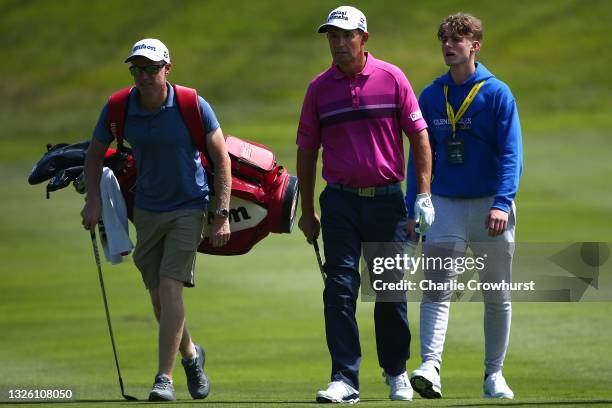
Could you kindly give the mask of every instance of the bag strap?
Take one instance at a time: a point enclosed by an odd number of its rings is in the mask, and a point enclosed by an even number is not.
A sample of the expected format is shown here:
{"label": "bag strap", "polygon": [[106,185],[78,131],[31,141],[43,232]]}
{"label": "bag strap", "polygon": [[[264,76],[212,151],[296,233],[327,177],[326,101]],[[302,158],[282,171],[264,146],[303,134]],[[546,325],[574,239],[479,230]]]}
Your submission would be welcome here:
{"label": "bag strap", "polygon": [[202,117],[197,93],[195,89],[190,88],[175,84],[174,86],[175,96],[181,115],[189,132],[193,144],[202,153],[206,154],[206,137],[202,122]]}
{"label": "bag strap", "polygon": [[123,144],[124,135],[125,119],[127,114],[128,100],[133,87],[127,87],[113,93],[108,100],[107,115],[107,126],[113,137],[117,140],[117,144],[120,151],[126,150]]}

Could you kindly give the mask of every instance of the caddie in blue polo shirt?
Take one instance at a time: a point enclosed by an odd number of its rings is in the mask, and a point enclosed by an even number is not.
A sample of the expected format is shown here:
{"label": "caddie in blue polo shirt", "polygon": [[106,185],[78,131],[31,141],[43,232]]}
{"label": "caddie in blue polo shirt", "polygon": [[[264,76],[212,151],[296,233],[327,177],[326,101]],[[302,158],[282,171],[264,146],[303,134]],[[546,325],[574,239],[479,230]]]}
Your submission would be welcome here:
{"label": "caddie in blue polo shirt", "polygon": [[[203,347],[193,343],[186,324],[182,295],[183,286],[194,287],[194,269],[196,252],[204,232],[209,195],[208,181],[200,160],[200,155],[192,140],[176,103],[174,88],[166,81],[171,69],[170,54],[165,45],[157,39],[144,39],[135,43],[127,60],[135,87],[130,91],[123,135],[132,147],[137,169],[134,216],[137,238],[134,260],[150,293],[155,315],[159,323],[159,367],[149,399],[154,401],[175,400],[172,373],[176,355],[180,351],[190,394],[195,400],[204,398],[209,394],[210,383],[203,370],[205,357]],[[230,231],[227,213],[231,184],[230,163],[223,134],[213,111],[208,103],[199,96],[199,101],[208,154],[215,166],[215,195],[217,211],[209,233],[213,246],[224,246],[229,239]],[[100,218],[101,207],[99,186],[104,156],[107,148],[114,138],[107,124],[107,104],[100,114],[87,155],[85,166],[87,197],[82,213],[83,224],[86,229],[94,229]]]}

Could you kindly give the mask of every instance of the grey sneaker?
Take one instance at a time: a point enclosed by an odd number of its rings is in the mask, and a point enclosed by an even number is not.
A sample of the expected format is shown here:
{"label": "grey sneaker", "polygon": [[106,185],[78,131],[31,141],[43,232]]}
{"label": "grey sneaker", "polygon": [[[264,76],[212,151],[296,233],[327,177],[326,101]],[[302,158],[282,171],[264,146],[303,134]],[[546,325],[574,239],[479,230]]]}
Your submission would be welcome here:
{"label": "grey sneaker", "polygon": [[195,344],[196,356],[193,360],[186,360],[184,357],[181,362],[185,370],[189,392],[193,399],[203,399],[207,397],[210,391],[210,382],[203,369],[205,361],[205,353],[202,346]]}
{"label": "grey sneaker", "polygon": [[152,390],[149,395],[149,401],[175,401],[175,395],[173,386],[172,382],[169,378],[162,374],[158,374],[155,378]]}
{"label": "grey sneaker", "polygon": [[495,398],[514,399],[514,393],[507,384],[500,370],[498,372],[487,375],[483,385],[484,391],[483,398]]}

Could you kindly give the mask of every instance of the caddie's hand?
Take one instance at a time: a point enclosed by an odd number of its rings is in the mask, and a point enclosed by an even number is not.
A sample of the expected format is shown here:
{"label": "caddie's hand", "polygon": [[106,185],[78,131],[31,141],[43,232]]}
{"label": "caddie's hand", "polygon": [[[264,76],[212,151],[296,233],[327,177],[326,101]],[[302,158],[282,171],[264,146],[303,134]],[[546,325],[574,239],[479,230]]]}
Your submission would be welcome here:
{"label": "caddie's hand", "polygon": [[83,208],[81,212],[82,224],[86,230],[94,230],[99,221],[101,214],[101,205],[100,200],[96,199],[86,199],[86,203]]}
{"label": "caddie's hand", "polygon": [[423,234],[433,223],[435,219],[435,211],[431,200],[431,196],[426,193],[417,194],[414,206],[415,216],[415,221],[419,223],[420,233]]}
{"label": "caddie's hand", "polygon": [[409,218],[407,218],[406,229],[408,236],[408,238],[412,241],[416,241],[416,223],[415,219]]}
{"label": "caddie's hand", "polygon": [[485,219],[485,226],[488,230],[488,236],[493,237],[500,235],[504,233],[507,227],[508,217],[508,213],[499,209],[495,208],[491,208]]}
{"label": "caddie's hand", "polygon": [[229,217],[221,217],[215,216],[212,226],[210,238],[213,247],[221,247],[227,244],[230,238],[231,232],[230,233]]}
{"label": "caddie's hand", "polygon": [[311,244],[318,238],[320,231],[321,226],[319,217],[317,213],[313,213],[308,215],[302,214],[298,222],[298,226],[303,233],[306,238],[308,243]]}

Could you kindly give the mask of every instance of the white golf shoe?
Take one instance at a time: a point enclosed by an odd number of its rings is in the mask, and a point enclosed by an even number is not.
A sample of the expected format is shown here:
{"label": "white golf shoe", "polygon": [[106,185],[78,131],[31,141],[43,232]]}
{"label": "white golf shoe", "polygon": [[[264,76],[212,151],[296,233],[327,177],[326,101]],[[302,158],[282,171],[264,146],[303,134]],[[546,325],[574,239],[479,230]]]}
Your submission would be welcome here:
{"label": "white golf shoe", "polygon": [[390,386],[389,399],[396,401],[408,401],[412,400],[413,396],[413,390],[410,384],[407,373],[405,371],[401,374],[396,376],[389,375],[385,372],[382,373],[385,378],[385,383]]}
{"label": "white golf shoe", "polygon": [[490,374],[485,380],[483,386],[484,392],[483,397],[488,398],[499,398],[512,399],[514,398],[514,394],[507,384],[500,370],[498,372]]}
{"label": "white golf shoe", "polygon": [[359,402],[359,392],[349,385],[342,381],[334,381],[329,383],[327,389],[318,391],[316,395],[316,401],[319,403],[343,403],[354,404]]}
{"label": "white golf shoe", "polygon": [[429,399],[437,399],[442,397],[440,376],[435,366],[431,363],[423,363],[420,367],[412,372],[410,378],[410,382],[413,388],[422,398]]}

